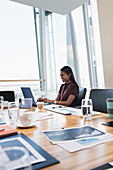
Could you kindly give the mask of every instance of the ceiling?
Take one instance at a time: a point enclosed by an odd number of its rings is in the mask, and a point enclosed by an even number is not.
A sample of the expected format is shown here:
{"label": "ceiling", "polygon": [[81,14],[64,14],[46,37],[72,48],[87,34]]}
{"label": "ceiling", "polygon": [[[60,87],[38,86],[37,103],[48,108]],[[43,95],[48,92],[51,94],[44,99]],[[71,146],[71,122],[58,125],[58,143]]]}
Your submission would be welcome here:
{"label": "ceiling", "polygon": [[87,2],[89,0],[10,0],[13,1],[24,4],[34,7],[46,10],[51,12],[55,12],[56,13],[65,15],[66,14],[70,12],[81,5]]}

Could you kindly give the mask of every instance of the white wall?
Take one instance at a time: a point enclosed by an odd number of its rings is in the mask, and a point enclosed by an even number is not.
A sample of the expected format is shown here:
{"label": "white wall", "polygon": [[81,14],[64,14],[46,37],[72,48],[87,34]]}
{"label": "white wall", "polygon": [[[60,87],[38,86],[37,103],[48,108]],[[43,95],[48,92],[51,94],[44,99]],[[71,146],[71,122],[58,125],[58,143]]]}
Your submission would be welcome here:
{"label": "white wall", "polygon": [[101,44],[102,50],[103,64],[104,76],[105,84],[105,88],[113,88],[113,0],[97,0],[98,6],[99,19],[100,31]]}

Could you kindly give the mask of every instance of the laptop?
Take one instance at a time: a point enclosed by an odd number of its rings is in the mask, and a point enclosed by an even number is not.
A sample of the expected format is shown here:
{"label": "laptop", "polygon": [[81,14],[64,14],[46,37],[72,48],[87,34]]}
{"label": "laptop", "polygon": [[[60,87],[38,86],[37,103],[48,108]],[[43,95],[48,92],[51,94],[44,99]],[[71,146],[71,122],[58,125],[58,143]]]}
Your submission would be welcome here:
{"label": "laptop", "polygon": [[37,106],[35,101],[31,90],[30,87],[21,87],[21,88],[24,98],[32,98],[32,103],[33,101],[32,105],[34,106]]}

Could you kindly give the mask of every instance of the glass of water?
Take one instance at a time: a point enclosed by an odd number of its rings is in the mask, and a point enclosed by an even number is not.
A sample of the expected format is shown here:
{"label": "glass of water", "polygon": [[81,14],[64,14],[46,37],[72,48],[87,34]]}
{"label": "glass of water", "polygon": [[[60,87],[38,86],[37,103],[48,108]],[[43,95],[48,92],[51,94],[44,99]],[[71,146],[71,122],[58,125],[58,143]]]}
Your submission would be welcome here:
{"label": "glass of water", "polygon": [[92,113],[93,107],[92,100],[90,99],[82,99],[82,105],[81,105],[83,117],[84,120],[91,120]]}
{"label": "glass of water", "polygon": [[19,102],[17,101],[15,102],[9,102],[8,105],[8,110],[9,118],[12,122],[14,125],[16,123],[19,115]]}
{"label": "glass of water", "polygon": [[2,96],[0,96],[0,111],[2,111],[4,106],[4,97]]}

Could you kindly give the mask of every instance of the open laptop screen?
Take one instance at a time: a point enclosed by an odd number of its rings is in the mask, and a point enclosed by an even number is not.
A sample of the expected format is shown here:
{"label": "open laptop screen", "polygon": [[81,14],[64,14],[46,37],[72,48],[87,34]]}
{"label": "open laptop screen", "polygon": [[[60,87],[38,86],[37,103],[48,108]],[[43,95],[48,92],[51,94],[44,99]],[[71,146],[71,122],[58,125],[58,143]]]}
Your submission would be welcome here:
{"label": "open laptop screen", "polygon": [[36,102],[35,101],[32,93],[30,87],[21,87],[21,88],[24,98],[32,98],[32,99],[33,104],[31,105],[36,106]]}

